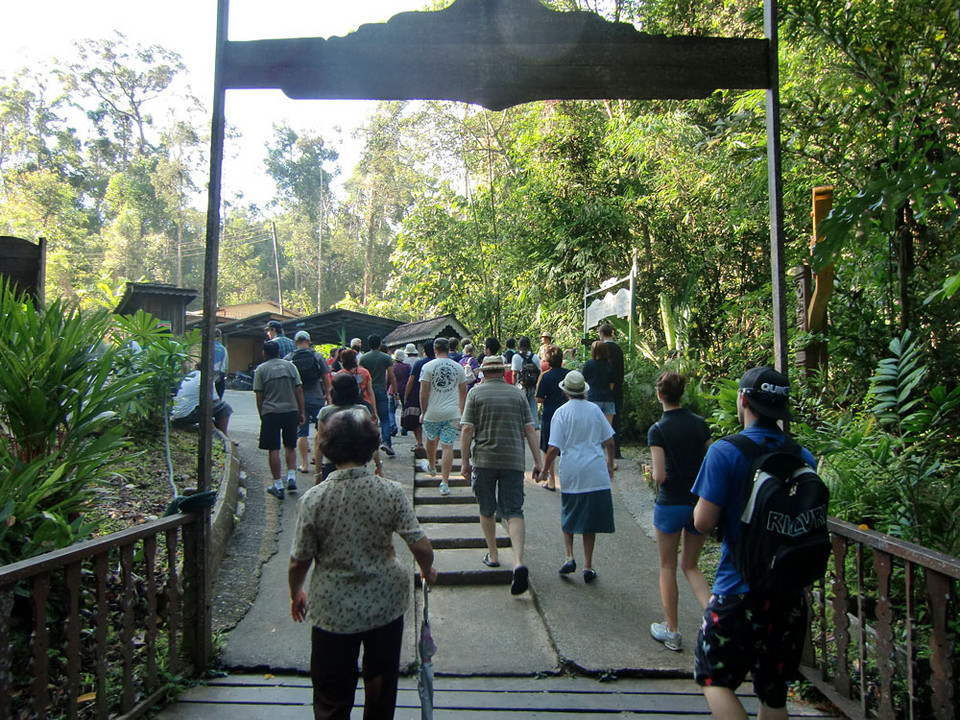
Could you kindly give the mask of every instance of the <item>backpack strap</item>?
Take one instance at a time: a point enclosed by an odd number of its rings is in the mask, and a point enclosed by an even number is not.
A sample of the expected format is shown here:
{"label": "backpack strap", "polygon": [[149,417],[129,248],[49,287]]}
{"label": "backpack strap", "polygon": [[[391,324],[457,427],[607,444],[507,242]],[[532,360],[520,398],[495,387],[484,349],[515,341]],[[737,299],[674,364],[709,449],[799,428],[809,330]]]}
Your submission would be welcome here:
{"label": "backpack strap", "polygon": [[733,445],[751,462],[765,453],[764,448],[754,441],[740,433],[722,437],[721,441],[726,441]]}

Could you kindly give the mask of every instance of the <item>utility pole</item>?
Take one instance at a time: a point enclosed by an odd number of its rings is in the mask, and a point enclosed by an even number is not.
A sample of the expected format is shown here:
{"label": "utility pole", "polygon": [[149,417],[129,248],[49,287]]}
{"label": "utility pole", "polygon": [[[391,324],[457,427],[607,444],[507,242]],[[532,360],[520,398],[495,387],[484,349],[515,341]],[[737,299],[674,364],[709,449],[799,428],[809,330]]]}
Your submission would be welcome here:
{"label": "utility pole", "polygon": [[281,315],[283,314],[282,295],[278,256],[278,251],[277,234],[275,222],[271,222],[272,228],[273,249],[275,261],[275,267],[278,292],[278,301],[279,311]]}

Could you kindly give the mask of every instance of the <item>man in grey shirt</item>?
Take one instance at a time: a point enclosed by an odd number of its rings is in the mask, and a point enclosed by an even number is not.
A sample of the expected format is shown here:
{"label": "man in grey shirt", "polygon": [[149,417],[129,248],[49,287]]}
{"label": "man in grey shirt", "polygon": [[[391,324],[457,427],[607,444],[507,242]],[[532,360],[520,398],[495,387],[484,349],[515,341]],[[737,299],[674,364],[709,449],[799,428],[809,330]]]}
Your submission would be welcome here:
{"label": "man in grey shirt", "polygon": [[287,490],[297,491],[295,475],[297,427],[307,422],[301,380],[297,368],[292,363],[280,358],[280,347],[276,341],[267,341],[263,347],[264,361],[255,370],[253,385],[258,410],[261,420],[259,447],[268,451],[269,464],[274,482],[266,491],[279,499],[283,499],[285,490],[281,477],[280,447],[283,443],[287,470]]}
{"label": "man in grey shirt", "polygon": [[528,588],[528,570],[523,563],[525,528],[523,513],[525,457],[524,438],[534,458],[533,478],[538,478],[542,468],[541,454],[532,414],[523,391],[504,382],[504,360],[499,354],[484,357],[481,367],[484,380],[468,393],[461,421],[462,475],[471,482],[479,507],[480,520],[488,550],[482,561],[489,567],[499,567],[495,519],[497,511],[507,524],[515,561],[511,593],[515,595],[523,593]]}

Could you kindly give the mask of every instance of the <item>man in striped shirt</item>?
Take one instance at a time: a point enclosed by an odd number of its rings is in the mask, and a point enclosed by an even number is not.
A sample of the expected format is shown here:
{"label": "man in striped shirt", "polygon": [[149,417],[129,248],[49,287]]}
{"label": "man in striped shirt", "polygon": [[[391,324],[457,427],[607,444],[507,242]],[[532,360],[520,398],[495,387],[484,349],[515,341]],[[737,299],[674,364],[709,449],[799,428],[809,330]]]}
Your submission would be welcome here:
{"label": "man in striped shirt", "polygon": [[481,367],[484,379],[467,396],[461,422],[462,473],[471,483],[478,502],[481,525],[488,550],[482,561],[489,567],[499,567],[495,514],[506,520],[515,562],[511,591],[515,596],[528,589],[528,570],[523,563],[525,532],[523,512],[525,459],[524,439],[531,450],[534,460],[533,478],[537,479],[543,466],[533,417],[523,391],[504,382],[505,365],[502,356],[492,355],[484,357]]}

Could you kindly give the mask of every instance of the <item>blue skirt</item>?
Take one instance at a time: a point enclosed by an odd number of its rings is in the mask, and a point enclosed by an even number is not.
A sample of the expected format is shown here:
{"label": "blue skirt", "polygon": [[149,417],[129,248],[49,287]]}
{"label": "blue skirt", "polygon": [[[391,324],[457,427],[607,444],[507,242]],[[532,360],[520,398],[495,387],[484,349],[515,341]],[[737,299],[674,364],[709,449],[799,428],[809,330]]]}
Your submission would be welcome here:
{"label": "blue skirt", "polygon": [[605,489],[583,493],[561,493],[562,511],[562,528],[565,533],[573,534],[615,533],[613,509],[611,489]]}

